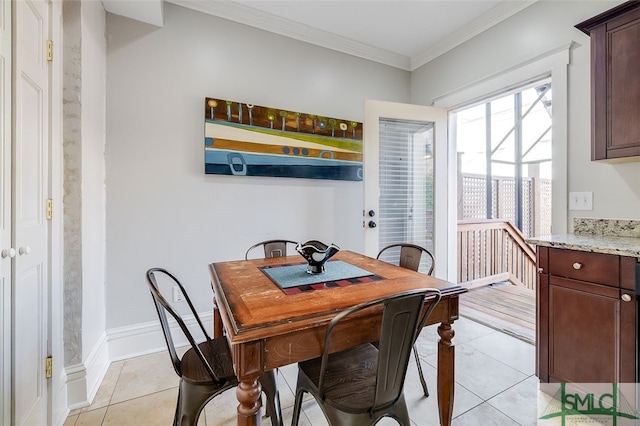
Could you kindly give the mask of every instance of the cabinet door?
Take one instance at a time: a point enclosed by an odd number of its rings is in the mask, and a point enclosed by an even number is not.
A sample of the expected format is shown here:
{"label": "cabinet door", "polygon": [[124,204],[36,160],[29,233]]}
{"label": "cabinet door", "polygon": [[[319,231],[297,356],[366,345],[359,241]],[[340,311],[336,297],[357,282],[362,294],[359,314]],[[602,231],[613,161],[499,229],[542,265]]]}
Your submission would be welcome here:
{"label": "cabinet door", "polygon": [[619,350],[621,342],[620,336],[621,312],[620,290],[616,288],[550,276],[548,293],[549,335],[548,349],[549,353],[549,380],[553,382],[598,383],[618,382],[621,377],[620,354]]}
{"label": "cabinet door", "polygon": [[640,63],[640,8],[615,18],[596,28],[592,31],[593,127],[593,160],[640,156],[640,122],[637,118],[640,111],[638,96],[640,92],[640,73],[638,73],[636,64]]}

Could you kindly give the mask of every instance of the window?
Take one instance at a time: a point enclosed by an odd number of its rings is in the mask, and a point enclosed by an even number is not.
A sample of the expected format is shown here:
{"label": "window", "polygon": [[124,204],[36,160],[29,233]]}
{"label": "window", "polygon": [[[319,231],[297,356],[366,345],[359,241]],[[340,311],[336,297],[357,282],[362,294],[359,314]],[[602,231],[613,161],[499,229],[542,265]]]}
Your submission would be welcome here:
{"label": "window", "polygon": [[552,141],[552,88],[550,79],[546,79],[459,110],[454,113],[453,120],[455,127],[459,169],[458,219],[484,218],[509,220],[527,236],[551,234],[551,177]]}

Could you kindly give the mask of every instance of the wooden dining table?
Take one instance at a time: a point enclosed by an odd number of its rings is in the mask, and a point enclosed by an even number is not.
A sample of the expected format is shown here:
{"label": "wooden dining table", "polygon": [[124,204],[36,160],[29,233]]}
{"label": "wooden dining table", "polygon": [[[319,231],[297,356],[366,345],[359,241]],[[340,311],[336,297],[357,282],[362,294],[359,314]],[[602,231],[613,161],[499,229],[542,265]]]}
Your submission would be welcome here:
{"label": "wooden dining table", "polygon": [[[237,410],[237,425],[252,426],[261,424],[261,388],[258,379],[262,373],[284,366],[320,356],[326,327],[331,318],[341,310],[354,305],[407,290],[426,287],[439,289],[443,297],[431,314],[427,324],[438,324],[437,391],[440,425],[451,425],[454,396],[454,367],[455,353],[452,341],[454,334],[452,324],[458,317],[458,296],[467,290],[452,283],[390,264],[361,254],[342,250],[326,264],[327,271],[338,261],[366,271],[371,274],[359,278],[338,280],[282,290],[268,273],[271,268],[307,263],[299,255],[275,258],[235,261],[216,262],[209,265],[214,293],[214,336],[226,336],[230,345],[234,367],[239,383],[236,393],[239,404]],[[381,312],[372,312],[369,318],[359,318],[345,325],[334,339],[337,351],[368,342],[378,341]]]}

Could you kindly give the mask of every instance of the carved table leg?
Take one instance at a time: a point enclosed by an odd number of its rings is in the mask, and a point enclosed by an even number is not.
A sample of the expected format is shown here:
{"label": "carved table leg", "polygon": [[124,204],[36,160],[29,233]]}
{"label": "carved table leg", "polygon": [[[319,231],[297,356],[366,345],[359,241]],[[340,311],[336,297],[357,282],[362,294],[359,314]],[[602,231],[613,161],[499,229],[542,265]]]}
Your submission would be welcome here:
{"label": "carved table leg", "polygon": [[455,334],[451,323],[447,323],[443,322],[438,328],[438,333],[440,337],[438,348],[437,386],[440,423],[443,426],[447,426],[451,425],[454,397],[454,393],[455,377],[454,373],[455,355],[455,348],[452,343],[452,339]]}
{"label": "carved table leg", "polygon": [[261,386],[257,378],[241,381],[236,389],[236,396],[239,403],[237,410],[237,426],[260,426],[261,424]]}

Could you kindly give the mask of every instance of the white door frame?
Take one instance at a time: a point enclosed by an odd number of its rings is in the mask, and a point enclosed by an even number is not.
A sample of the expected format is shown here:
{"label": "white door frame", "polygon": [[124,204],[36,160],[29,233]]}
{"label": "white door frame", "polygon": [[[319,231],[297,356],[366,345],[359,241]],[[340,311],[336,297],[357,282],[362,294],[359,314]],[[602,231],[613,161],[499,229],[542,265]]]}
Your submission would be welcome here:
{"label": "white door frame", "polygon": [[[456,191],[456,183],[450,179],[448,169],[455,166],[455,155],[451,155],[447,140],[448,129],[446,110],[432,107],[383,101],[367,100],[365,104],[364,143],[363,155],[364,171],[364,212],[372,209],[377,211],[377,200],[379,200],[379,179],[377,167],[379,163],[379,118],[402,119],[435,122],[434,173],[434,239],[435,263],[434,276],[450,281],[456,281],[456,230],[457,222],[455,213]],[[372,257],[377,255],[378,240],[379,230],[367,226],[369,218],[365,212],[363,237],[365,254]]]}
{"label": "white door frame", "polygon": [[[553,174],[552,193],[552,234],[566,233],[569,227],[568,202],[567,192],[568,184],[568,162],[567,152],[568,138],[567,134],[568,124],[568,73],[567,68],[570,63],[570,49],[574,42],[569,42],[543,53],[527,61],[514,65],[506,70],[487,77],[479,81],[434,99],[435,107],[445,108],[451,110],[458,109],[512,88],[546,77],[551,76],[553,94],[552,123],[553,127],[552,142],[552,170]],[[451,155],[455,157],[457,149],[454,137],[450,144]],[[455,164],[450,171],[450,179],[455,180],[457,171]]]}
{"label": "white door frame", "polygon": [[12,1],[1,1],[0,9],[0,101],[3,114],[0,118],[0,196],[2,200],[0,204],[0,249],[3,253],[0,259],[0,304],[2,311],[0,318],[0,386],[1,390],[0,407],[0,424],[11,424],[11,382],[12,360],[11,356],[12,300],[11,284],[13,267],[14,248],[12,244],[12,232],[11,228],[12,220],[11,208],[12,186],[11,172],[12,155],[11,126],[12,84],[11,80],[12,72],[12,18],[11,11]]}
{"label": "white door frame", "polygon": [[50,299],[49,312],[50,338],[49,353],[53,359],[53,377],[49,381],[49,404],[51,425],[63,424],[69,413],[67,398],[67,377],[64,366],[64,344],[63,261],[63,139],[62,135],[63,111],[63,60],[62,56],[63,48],[63,0],[52,0],[50,4],[50,33],[49,38],[54,44],[54,58],[50,65],[50,117],[49,184],[49,196],[53,201],[53,216],[50,222],[49,231],[49,291]]}

